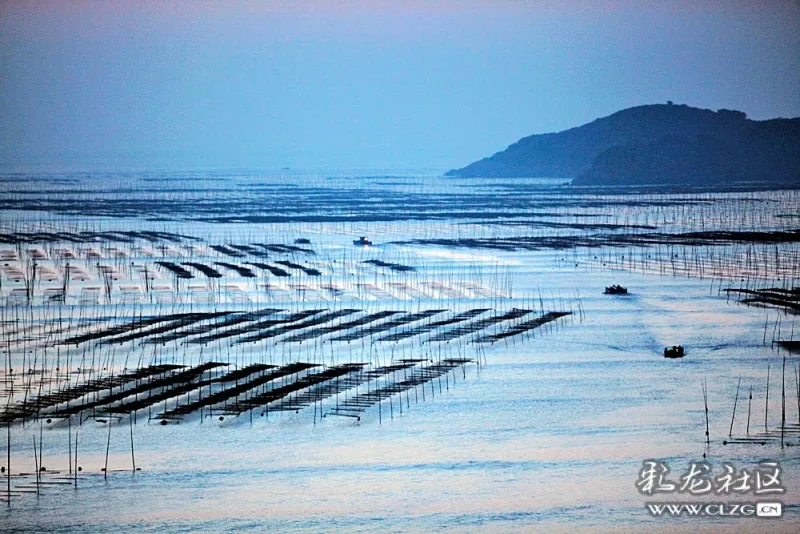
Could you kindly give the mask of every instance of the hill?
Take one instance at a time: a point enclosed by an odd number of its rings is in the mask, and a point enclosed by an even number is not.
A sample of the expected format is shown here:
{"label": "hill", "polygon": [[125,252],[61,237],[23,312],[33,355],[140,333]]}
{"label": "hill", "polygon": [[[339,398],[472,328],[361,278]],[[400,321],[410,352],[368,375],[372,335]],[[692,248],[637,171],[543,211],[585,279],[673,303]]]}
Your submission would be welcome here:
{"label": "hill", "polygon": [[534,135],[521,139],[504,150],[460,169],[449,171],[446,176],[469,177],[546,177],[572,179],[574,185],[693,184],[720,183],[750,181],[785,184],[800,183],[800,118],[757,121],[748,119],[743,112],[723,109],[715,111],[680,105],[665,104],[634,107],[562,132]]}

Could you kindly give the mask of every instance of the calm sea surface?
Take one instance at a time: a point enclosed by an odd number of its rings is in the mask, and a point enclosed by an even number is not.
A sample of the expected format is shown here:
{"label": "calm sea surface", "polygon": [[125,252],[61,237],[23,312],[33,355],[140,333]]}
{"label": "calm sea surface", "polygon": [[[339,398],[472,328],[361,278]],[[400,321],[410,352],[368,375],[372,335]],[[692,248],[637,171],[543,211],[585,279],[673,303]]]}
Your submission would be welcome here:
{"label": "calm sea surface", "polygon": [[[119,368],[127,361],[275,363],[294,361],[390,363],[404,357],[481,359],[426,385],[424,401],[419,388],[368,409],[359,419],[315,416],[316,408],[227,419],[188,417],[179,424],[159,425],[141,411],[133,428],[137,472],[132,472],[131,434],[127,416],[111,426],[91,419],[71,422],[72,437],[79,428],[79,484],[46,486],[39,495],[25,492],[0,507],[0,531],[120,531],[485,532],[632,531],[793,532],[800,530],[799,433],[786,433],[786,443],[726,445],[738,380],[742,379],[732,434],[745,435],[749,407],[751,434],[781,424],[781,366],[786,355],[785,410],[787,423],[800,422],[795,374],[799,358],[770,346],[779,315],[784,338],[800,335],[792,316],[735,302],[723,290],[762,275],[775,265],[735,267],[733,258],[745,253],[746,244],[641,247],[541,246],[512,249],[430,241],[533,237],[592,237],[634,233],[793,228],[800,203],[795,192],[642,191],[636,194],[571,193],[548,181],[452,181],[426,176],[269,175],[245,171],[236,173],[5,175],[1,233],[155,231],[197,238],[158,251],[159,243],[120,243],[118,258],[104,241],[96,245],[64,242],[0,246],[17,252],[22,267],[29,247],[40,246],[58,275],[57,247],[70,247],[88,277],[83,283],[73,277],[65,304],[47,303],[44,290],[62,283],[41,281],[30,305],[22,302],[9,273],[2,273],[4,337],[14,338],[16,318],[32,324],[61,316],[131,316],[189,311],[355,307],[366,311],[527,307],[572,310],[574,314],[529,334],[490,344],[461,341],[422,343],[416,337],[397,343],[372,342],[283,344],[272,341],[245,347],[221,343],[205,347],[128,345],[95,349],[95,367]],[[718,499],[688,495],[646,496],[635,487],[644,459],[664,460],[676,478],[705,454],[717,475],[726,461],[749,469],[765,458],[781,462],[783,518],[653,518],[644,506],[648,500],[758,501],[754,495]],[[308,238],[316,256],[286,255],[285,260],[310,262],[324,271],[320,281],[306,277],[280,294],[264,290],[265,276],[250,280],[229,272],[206,293],[153,268],[170,291],[153,299],[130,264],[166,260],[244,263],[252,259],[224,258],[209,250],[190,257],[189,244],[293,243],[296,238]],[[63,421],[45,426],[35,422],[12,426],[12,473],[35,471],[32,439],[43,435],[42,466],[66,472],[69,429]],[[103,286],[94,262],[114,264],[121,275],[109,294],[87,302],[84,287]],[[402,274],[361,263],[369,258],[416,267],[414,274]],[[688,350],[683,360],[664,359],[663,347],[681,343]],[[711,445],[706,447],[703,380],[707,381]],[[614,283],[628,287],[628,296],[604,296],[603,288]],[[25,349],[15,344],[10,358],[20,370]],[[375,243],[366,251],[351,244],[362,234]],[[625,263],[659,253],[659,264]],[[796,242],[768,248],[797,255]],[[320,289],[322,282],[342,289],[337,297]],[[728,270],[710,273],[712,257]],[[109,476],[102,474],[109,437]],[[663,256],[677,255],[682,274]],[[765,398],[768,365],[771,369],[769,404]],[[95,246],[102,257],[93,259],[84,249]],[[464,289],[464,283],[486,288],[484,293]],[[73,349],[73,368],[85,349]],[[775,280],[774,285],[798,284],[796,279]],[[326,413],[335,401],[331,398],[318,408]]]}

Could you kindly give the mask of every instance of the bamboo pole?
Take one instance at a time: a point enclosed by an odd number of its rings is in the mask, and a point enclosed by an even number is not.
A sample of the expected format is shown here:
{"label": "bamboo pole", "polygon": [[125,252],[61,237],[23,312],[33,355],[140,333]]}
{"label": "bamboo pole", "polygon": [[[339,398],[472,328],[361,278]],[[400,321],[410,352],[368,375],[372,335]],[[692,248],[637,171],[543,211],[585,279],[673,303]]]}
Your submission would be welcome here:
{"label": "bamboo pole", "polygon": [[105,462],[103,472],[104,470],[104,480],[107,480],[108,470],[108,461],[110,448],[111,424],[111,420],[109,417],[108,422],[108,428],[107,445],[105,457]]}
{"label": "bamboo pole", "polygon": [[782,398],[781,429],[781,448],[784,448],[785,420],[785,369],[786,359],[785,354],[783,358],[782,375],[782,383],[781,394]]}
{"label": "bamboo pole", "polygon": [[765,433],[768,432],[768,412],[769,390],[770,370],[770,366],[768,363],[768,370],[766,386],[765,409],[765,414],[764,425]]}
{"label": "bamboo pole", "polygon": [[706,444],[710,446],[710,439],[709,418],[708,399],[707,382],[705,378],[702,383],[705,411],[705,415],[706,429],[705,433],[706,437]]}
{"label": "bamboo pole", "polygon": [[749,434],[750,420],[751,410],[752,398],[753,400],[752,391],[752,384],[750,387],[748,405],[748,410],[747,423],[746,432],[748,436]]}
{"label": "bamboo pole", "polygon": [[741,376],[737,382],[737,386],[735,399],[733,407],[733,411],[731,421],[729,432],[729,437],[733,436],[732,435],[732,431],[734,423],[735,416],[738,399],[739,389],[741,381]]}

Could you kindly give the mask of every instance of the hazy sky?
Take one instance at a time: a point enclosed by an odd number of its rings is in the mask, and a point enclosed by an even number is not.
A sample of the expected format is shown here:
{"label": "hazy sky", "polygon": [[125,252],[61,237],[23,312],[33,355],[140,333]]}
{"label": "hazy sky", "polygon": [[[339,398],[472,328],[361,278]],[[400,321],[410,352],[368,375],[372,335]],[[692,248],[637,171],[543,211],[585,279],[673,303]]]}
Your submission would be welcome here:
{"label": "hazy sky", "polygon": [[339,168],[447,168],[460,166],[504,148],[524,135],[567,129],[629,106],[670,101],[701,107],[741,109],[753,118],[800,116],[800,2],[620,1],[302,1],[39,1],[0,0],[0,165],[39,164],[47,166],[140,168],[289,167],[300,169]]}

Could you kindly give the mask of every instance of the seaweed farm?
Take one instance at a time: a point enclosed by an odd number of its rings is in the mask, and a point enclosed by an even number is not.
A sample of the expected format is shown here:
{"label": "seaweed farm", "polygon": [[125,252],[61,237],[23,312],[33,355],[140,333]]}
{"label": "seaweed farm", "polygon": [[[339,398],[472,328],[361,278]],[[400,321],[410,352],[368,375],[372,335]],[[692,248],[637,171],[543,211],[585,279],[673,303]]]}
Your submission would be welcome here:
{"label": "seaweed farm", "polygon": [[[649,517],[635,484],[643,459],[664,458],[677,470],[703,458],[719,470],[725,462],[747,467],[769,458],[781,464],[787,532],[798,524],[800,475],[800,191],[723,188],[577,188],[552,180],[469,180],[423,175],[303,174],[240,171],[218,172],[4,174],[0,226],[0,451],[0,522],[10,530],[162,529],[167,524],[188,530],[368,531],[499,530],[567,531],[576,524],[601,531],[629,531]],[[755,528],[759,519],[706,518],[703,529]],[[696,523],[663,522],[664,529],[697,527]],[[680,358],[664,358],[666,348],[681,346]]]}

